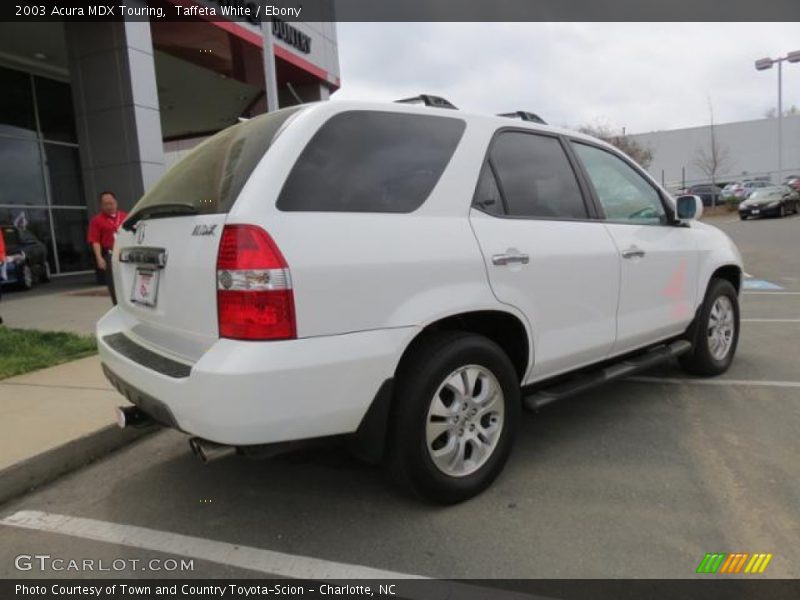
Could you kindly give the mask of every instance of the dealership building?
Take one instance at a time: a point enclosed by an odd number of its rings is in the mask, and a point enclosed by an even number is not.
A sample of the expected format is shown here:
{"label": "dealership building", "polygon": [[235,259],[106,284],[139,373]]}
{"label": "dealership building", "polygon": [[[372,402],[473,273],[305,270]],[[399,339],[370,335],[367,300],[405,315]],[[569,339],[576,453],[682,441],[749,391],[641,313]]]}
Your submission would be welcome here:
{"label": "dealership building", "polygon": [[[94,268],[85,239],[88,220],[97,210],[97,197],[102,190],[114,190],[123,209],[129,209],[171,164],[202,139],[238,121],[281,107],[325,99],[340,86],[336,24],[274,21],[261,24],[197,16],[177,21],[152,19],[111,22],[46,22],[0,23],[0,165],[0,223],[14,223],[30,231],[48,246],[53,274],[80,273]],[[185,5],[188,0],[168,0],[172,5]]]}
{"label": "dealership building", "polygon": [[[719,184],[756,178],[779,182],[789,175],[800,175],[800,115],[789,115],[781,119],[782,123],[776,118],[769,118],[720,124],[715,125],[713,130],[719,165],[715,179]],[[711,150],[712,129],[709,125],[696,127],[630,135],[632,139],[652,152],[653,158],[648,170],[654,178],[671,188],[710,182],[710,175],[700,167],[704,164],[703,157],[713,157]],[[782,170],[778,171],[778,157],[779,123],[782,129]]]}

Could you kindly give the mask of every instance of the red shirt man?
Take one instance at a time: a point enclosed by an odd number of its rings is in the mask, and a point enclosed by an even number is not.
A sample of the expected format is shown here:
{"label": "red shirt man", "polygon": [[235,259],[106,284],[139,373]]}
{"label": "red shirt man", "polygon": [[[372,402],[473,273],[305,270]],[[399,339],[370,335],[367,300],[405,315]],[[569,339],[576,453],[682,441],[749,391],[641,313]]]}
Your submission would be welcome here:
{"label": "red shirt man", "polygon": [[115,235],[121,224],[127,217],[127,213],[118,209],[116,197],[112,192],[103,192],[100,197],[100,204],[101,212],[91,219],[89,225],[87,239],[91,245],[100,270],[106,270],[105,257],[113,248]]}
{"label": "red shirt man", "polygon": [[116,232],[127,217],[127,213],[118,209],[117,201],[113,192],[105,191],[100,194],[100,212],[90,221],[88,230],[87,239],[91,246],[95,257],[98,269],[105,272],[106,280],[113,304],[117,304],[111,271],[111,251],[113,247]]}

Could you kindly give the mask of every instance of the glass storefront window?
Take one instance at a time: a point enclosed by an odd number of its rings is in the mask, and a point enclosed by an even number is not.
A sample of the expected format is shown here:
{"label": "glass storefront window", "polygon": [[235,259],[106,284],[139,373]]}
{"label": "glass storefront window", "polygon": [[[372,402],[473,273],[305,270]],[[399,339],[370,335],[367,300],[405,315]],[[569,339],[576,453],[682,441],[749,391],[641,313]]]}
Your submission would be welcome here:
{"label": "glass storefront window", "polygon": [[56,144],[44,143],[47,169],[49,176],[51,203],[56,206],[76,206],[85,207],[78,148]]}
{"label": "glass storefront window", "polygon": [[47,205],[47,199],[44,184],[39,141],[0,137],[0,204],[27,205]]}
{"label": "glass storefront window", "polygon": [[52,211],[57,251],[59,256],[60,268],[62,272],[79,271],[93,269],[89,247],[86,241],[87,223],[87,214],[86,210],[66,209],[53,209]]}
{"label": "glass storefront window", "polygon": [[42,137],[47,140],[77,143],[73,106],[70,86],[66,83],[34,76],[36,92],[36,102],[38,110],[40,128]]}
{"label": "glass storefront window", "polygon": [[0,193],[0,225],[14,225],[32,234],[47,246],[48,261],[54,274],[93,269],[89,248],[86,242],[87,210],[83,200],[83,184],[70,86],[65,83],[0,67]]}
{"label": "glass storefront window", "polygon": [[46,245],[48,254],[48,261],[52,270],[55,272],[55,264],[52,255],[52,240],[48,210],[46,209],[34,209],[22,207],[6,208],[0,207],[0,225],[13,225],[23,231],[28,231],[34,235],[37,239]]}
{"label": "glass storefront window", "polygon": [[0,115],[0,135],[11,135],[25,137],[36,137],[36,127],[33,98],[30,76],[22,72],[0,67]]}

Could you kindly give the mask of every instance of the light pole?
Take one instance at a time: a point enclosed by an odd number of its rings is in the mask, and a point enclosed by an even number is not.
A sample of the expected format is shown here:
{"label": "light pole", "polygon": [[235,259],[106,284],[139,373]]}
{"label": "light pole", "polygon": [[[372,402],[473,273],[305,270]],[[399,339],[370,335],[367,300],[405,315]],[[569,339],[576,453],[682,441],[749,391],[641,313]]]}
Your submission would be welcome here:
{"label": "light pole", "polygon": [[786,56],[774,59],[770,58],[763,58],[755,61],[755,67],[758,71],[771,69],[774,64],[778,64],[778,106],[777,110],[778,126],[778,183],[781,183],[781,179],[783,167],[782,155],[783,151],[782,136],[782,122],[783,118],[782,101],[782,62],[788,62],[795,63],[800,62],[800,50],[788,53]]}

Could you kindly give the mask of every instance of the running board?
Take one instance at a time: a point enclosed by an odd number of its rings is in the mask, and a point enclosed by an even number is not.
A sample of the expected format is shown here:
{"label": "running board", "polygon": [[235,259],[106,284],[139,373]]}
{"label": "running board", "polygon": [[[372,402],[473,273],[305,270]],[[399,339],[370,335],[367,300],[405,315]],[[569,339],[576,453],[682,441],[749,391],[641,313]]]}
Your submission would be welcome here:
{"label": "running board", "polygon": [[637,355],[630,356],[619,362],[600,368],[587,371],[567,381],[562,381],[551,386],[539,389],[524,395],[523,402],[525,407],[532,411],[537,411],[543,407],[554,402],[577,394],[620,378],[629,376],[657,365],[691,350],[692,344],[685,340],[678,340],[665,345],[657,346]]}

